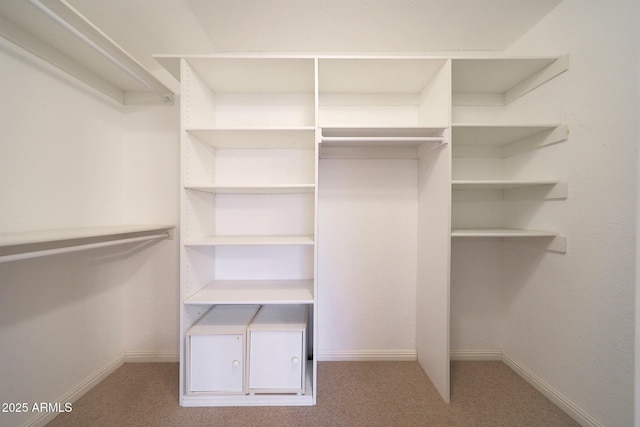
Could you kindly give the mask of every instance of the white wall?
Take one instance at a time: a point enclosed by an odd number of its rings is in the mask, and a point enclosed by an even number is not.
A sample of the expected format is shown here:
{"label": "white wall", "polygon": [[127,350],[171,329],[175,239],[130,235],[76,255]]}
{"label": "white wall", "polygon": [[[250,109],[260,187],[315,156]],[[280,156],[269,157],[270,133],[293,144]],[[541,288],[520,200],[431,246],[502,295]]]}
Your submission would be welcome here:
{"label": "white wall", "polygon": [[[178,224],[179,208],[179,97],[175,97],[175,106],[130,106],[125,108],[127,127],[124,137],[125,155],[126,221],[130,223],[141,223]],[[135,355],[145,360],[177,361],[179,324],[179,282],[178,235],[176,230],[175,239],[152,245],[131,255],[128,260],[130,273],[125,298],[127,308],[125,349],[130,357]]]}
{"label": "white wall", "polygon": [[637,94],[638,4],[633,0],[606,2],[595,0],[566,0],[508,50],[514,55],[570,54],[570,70],[520,106],[523,110],[539,96],[549,99],[551,115],[557,113],[568,123],[571,132],[569,141],[515,160],[523,174],[541,165],[569,182],[569,200],[536,206],[527,221],[536,226],[557,228],[568,235],[569,247],[566,255],[543,253],[525,246],[504,244],[504,288],[505,308],[503,349],[532,372],[599,422],[608,426],[628,426],[634,423],[634,303],[636,248],[634,227],[636,223],[638,116],[639,107]]}
{"label": "white wall", "polygon": [[417,273],[417,160],[393,160],[321,159],[319,169],[319,253],[319,338],[319,353],[322,361],[334,358],[342,360],[369,358],[415,358],[416,336],[415,302]]}
{"label": "white wall", "polygon": [[[177,217],[178,113],[176,107],[122,107],[0,38],[0,120],[3,134],[0,144],[0,232],[113,224],[129,222],[175,223]],[[0,402],[54,402],[75,390],[105,367],[122,360],[125,352],[155,352],[176,354],[177,350],[177,245],[175,240],[157,243],[145,249],[126,245],[0,264]],[[4,426],[19,425],[37,414],[0,414],[0,424]]]}

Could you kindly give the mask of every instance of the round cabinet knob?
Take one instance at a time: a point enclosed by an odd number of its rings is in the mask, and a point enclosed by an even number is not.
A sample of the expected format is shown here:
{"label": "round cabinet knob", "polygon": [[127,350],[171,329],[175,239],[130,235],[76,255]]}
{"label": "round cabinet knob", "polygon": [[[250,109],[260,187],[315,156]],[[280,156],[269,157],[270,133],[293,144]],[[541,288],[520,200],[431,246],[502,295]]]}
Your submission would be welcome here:
{"label": "round cabinet knob", "polygon": [[232,362],[232,366],[237,368],[238,367],[240,366],[240,362],[237,360],[235,360]]}
{"label": "round cabinet knob", "polygon": [[293,357],[291,360],[292,364],[297,364],[299,363],[299,359],[297,357]]}

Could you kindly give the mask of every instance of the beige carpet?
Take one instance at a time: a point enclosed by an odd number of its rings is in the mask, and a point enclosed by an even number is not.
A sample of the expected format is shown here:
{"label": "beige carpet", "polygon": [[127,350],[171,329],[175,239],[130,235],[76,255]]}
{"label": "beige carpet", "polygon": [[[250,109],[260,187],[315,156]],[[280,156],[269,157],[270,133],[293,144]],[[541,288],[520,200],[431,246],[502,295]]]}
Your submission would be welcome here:
{"label": "beige carpet", "polygon": [[261,407],[183,408],[178,405],[178,364],[169,363],[125,364],[75,403],[72,412],[60,414],[48,426],[309,426],[492,426],[544,426],[578,426],[578,424],[501,362],[453,362],[451,370],[452,400],[450,406],[444,403],[418,364],[414,362],[320,362],[318,366],[318,390],[317,405],[312,407]]}

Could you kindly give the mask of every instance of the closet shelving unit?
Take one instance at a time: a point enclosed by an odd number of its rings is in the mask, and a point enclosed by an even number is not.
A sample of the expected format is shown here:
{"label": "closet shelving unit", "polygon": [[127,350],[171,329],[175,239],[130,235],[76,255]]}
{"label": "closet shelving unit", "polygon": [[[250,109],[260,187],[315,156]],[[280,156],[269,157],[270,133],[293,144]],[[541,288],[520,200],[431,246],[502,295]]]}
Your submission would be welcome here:
{"label": "closet shelving unit", "polygon": [[[182,91],[181,294],[181,405],[188,406],[245,405],[315,405],[317,381],[317,329],[319,313],[330,314],[331,308],[318,307],[318,209],[319,199],[318,166],[350,176],[354,169],[370,171],[371,165],[415,167],[416,227],[406,235],[417,236],[405,254],[416,260],[415,291],[417,359],[445,400],[449,402],[449,297],[451,237],[532,238],[552,241],[545,247],[560,251],[566,249],[566,239],[557,232],[489,227],[456,228],[451,208],[467,201],[549,200],[567,198],[567,183],[553,177],[514,178],[502,176],[497,172],[475,174],[476,169],[460,170],[461,160],[487,160],[491,166],[514,156],[568,139],[568,127],[561,123],[510,123],[506,121],[456,120],[457,109],[502,108],[567,70],[568,58],[453,58],[433,57],[232,55],[186,56],[164,55],[156,59],[181,82]],[[308,309],[305,393],[234,394],[193,392],[186,388],[185,348],[190,329],[214,306],[291,306]],[[364,239],[352,242],[328,230],[324,232],[323,248],[353,245],[351,253],[362,253],[369,243]],[[339,198],[329,202],[346,210],[354,207]],[[366,197],[376,197],[376,190],[365,186]]]}
{"label": "closet shelving unit", "polygon": [[[569,129],[565,123],[514,123],[500,119],[496,122],[455,122],[455,108],[479,111],[486,109],[500,110],[564,72],[568,69],[568,56],[540,58],[498,58],[454,59],[452,65],[452,83],[454,118],[452,125],[452,144],[454,163],[452,186],[454,210],[457,202],[536,200],[555,200],[566,199],[568,194],[568,184],[555,178],[503,179],[498,171],[476,171],[471,167],[470,172],[462,170],[469,163],[469,159],[476,159],[478,164],[492,165],[496,169],[502,169],[501,162],[509,157],[568,140]],[[547,249],[566,253],[566,237],[558,232],[522,229],[486,227],[459,228],[454,224],[451,237],[543,238]]]}
{"label": "closet shelving unit", "polygon": [[[181,270],[181,341],[180,402],[187,406],[314,405],[316,398],[316,361],[314,356],[315,330],[317,312],[316,255],[317,157],[315,106],[315,60],[311,58],[234,57],[222,56],[163,57],[158,59],[182,82],[182,115]],[[309,314],[303,375],[304,393],[277,392],[261,393],[225,393],[218,390],[192,390],[188,389],[189,363],[187,359],[189,340],[198,328],[192,328],[205,313],[218,306],[237,307],[259,306],[304,306]],[[245,373],[247,383],[250,377],[248,367]]]}

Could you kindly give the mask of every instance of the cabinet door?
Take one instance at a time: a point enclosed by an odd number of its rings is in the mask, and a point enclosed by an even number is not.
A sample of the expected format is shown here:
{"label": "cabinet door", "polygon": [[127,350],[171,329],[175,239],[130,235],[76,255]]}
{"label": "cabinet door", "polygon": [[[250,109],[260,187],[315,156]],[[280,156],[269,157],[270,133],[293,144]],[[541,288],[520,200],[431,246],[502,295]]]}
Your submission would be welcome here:
{"label": "cabinet door", "polygon": [[303,331],[250,331],[249,379],[249,391],[270,390],[277,391],[300,392],[302,387],[303,364],[305,363],[302,356],[303,352]]}
{"label": "cabinet door", "polygon": [[220,391],[241,393],[243,389],[243,371],[244,367],[243,354],[243,335],[191,335],[190,340],[190,358],[189,386],[191,392],[215,392]]}

